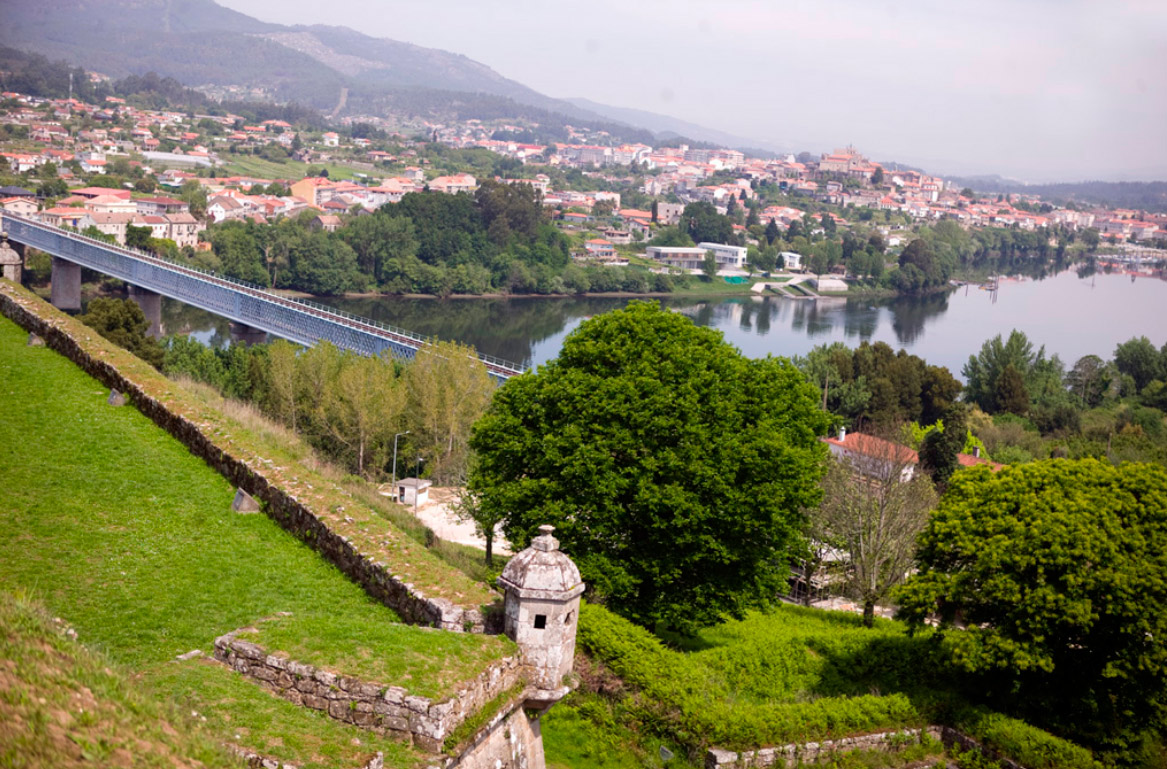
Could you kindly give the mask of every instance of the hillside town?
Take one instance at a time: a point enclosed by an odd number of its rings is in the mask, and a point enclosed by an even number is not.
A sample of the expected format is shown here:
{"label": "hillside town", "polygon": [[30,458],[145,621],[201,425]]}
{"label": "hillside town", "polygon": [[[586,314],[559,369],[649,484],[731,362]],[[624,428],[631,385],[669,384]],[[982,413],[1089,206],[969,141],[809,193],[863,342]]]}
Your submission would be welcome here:
{"label": "hillside town", "polygon": [[[335,233],[350,220],[417,192],[475,193],[484,176],[509,184],[530,185],[559,227],[574,239],[572,257],[582,262],[619,265],[640,264],[662,272],[698,274],[707,269],[728,277],[749,275],[764,267],[798,271],[811,268],[809,256],[789,245],[796,234],[842,233],[862,224],[863,234],[876,230],[892,255],[920,226],[950,220],[965,229],[999,228],[1032,233],[1068,234],[1092,245],[1110,246],[1114,258],[1138,269],[1158,263],[1167,244],[1167,214],[1081,205],[1054,205],[1031,195],[981,195],[923,171],[879,164],[851,146],[814,156],[751,157],[736,149],[616,143],[607,133],[570,129],[569,142],[524,143],[538,126],[477,120],[451,125],[420,124],[411,134],[388,130],[388,121],[372,116],[349,118],[323,132],[274,118],[250,123],[244,116],[141,108],[111,95],[102,104],[3,93],[0,153],[9,170],[0,193],[0,210],[85,232],[97,232],[123,245],[135,229],[186,252],[212,249],[206,229],[236,219],[261,224],[306,215],[312,228]],[[704,203],[733,222],[724,242],[649,245],[663,228],[680,226],[687,205]],[[452,153],[489,151],[502,175],[441,157],[433,148]],[[754,257],[760,247],[774,245],[776,232],[787,246],[768,261]],[[848,278],[853,270],[833,259],[817,266]],[[265,173],[238,172],[257,159]]]}
{"label": "hillside town", "polygon": [[1160,140],[1167,3],[977,4],[816,3],[469,7],[463,2],[332,4],[238,0],[2,0],[0,22],[0,391],[7,392],[0,437],[0,768],[556,769],[1167,769],[1167,492],[1167,145]]}

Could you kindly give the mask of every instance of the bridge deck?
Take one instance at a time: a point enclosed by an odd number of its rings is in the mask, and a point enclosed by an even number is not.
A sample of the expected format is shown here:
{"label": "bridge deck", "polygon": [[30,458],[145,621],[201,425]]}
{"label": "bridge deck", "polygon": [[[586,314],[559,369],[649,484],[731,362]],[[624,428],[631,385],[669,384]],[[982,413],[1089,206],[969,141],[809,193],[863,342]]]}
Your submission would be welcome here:
{"label": "bridge deck", "polygon": [[[125,281],[130,284],[192,305],[254,328],[309,346],[323,340],[364,355],[377,355],[387,351],[398,358],[411,359],[428,341],[420,335],[312,302],[280,296],[257,286],[163,259],[151,254],[111,244],[22,217],[6,213],[2,217],[4,229],[11,240]],[[478,353],[478,357],[494,378],[504,381],[525,371],[521,365]]]}

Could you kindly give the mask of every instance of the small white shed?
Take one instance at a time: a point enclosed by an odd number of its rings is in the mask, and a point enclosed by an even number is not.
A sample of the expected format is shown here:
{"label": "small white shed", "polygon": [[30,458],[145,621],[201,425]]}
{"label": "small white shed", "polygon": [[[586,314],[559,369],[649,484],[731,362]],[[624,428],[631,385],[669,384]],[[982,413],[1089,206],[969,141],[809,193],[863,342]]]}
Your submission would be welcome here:
{"label": "small white shed", "polygon": [[428,501],[428,491],[432,485],[432,481],[409,477],[397,481],[396,490],[396,500],[402,504],[416,506],[425,505]]}

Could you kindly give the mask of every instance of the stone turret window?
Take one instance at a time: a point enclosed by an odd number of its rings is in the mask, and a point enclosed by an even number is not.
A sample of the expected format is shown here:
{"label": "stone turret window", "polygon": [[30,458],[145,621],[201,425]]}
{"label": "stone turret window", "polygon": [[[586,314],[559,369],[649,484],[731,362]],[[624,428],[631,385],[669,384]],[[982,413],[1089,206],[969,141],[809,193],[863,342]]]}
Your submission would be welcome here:
{"label": "stone turret window", "polygon": [[546,625],[547,615],[537,614],[534,619],[534,629],[545,629]]}
{"label": "stone turret window", "polygon": [[571,624],[573,617],[573,612],[569,612],[565,615],[564,624],[567,625]]}

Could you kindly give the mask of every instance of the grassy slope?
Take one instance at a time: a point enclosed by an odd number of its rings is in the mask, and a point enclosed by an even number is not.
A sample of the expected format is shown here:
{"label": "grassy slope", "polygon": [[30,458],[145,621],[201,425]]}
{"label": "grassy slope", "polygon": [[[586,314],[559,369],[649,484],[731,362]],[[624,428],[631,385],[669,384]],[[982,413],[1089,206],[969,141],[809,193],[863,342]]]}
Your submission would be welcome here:
{"label": "grassy slope", "polygon": [[93,766],[130,767],[241,767],[244,762],[232,756],[210,736],[198,720],[145,695],[111,661],[65,637],[66,626],[23,595],[0,593],[0,766],[36,768]]}
{"label": "grassy slope", "polygon": [[[376,632],[350,639],[349,644],[375,656],[390,636],[395,650],[424,656],[432,647],[433,632],[395,624],[395,615],[263,515],[239,516],[230,512],[231,486],[134,409],[107,407],[103,387],[49,349],[25,347],[26,334],[4,318],[0,323],[0,392],[11,393],[0,427],[0,486],[6,490],[0,505],[0,582],[34,589],[54,611],[74,622],[83,642],[96,646],[120,663],[136,667],[165,694],[203,704],[228,703],[229,712],[213,714],[244,744],[304,765],[331,758],[322,747],[340,748],[344,762],[368,755],[371,742],[402,766],[414,762],[407,750],[271,697],[258,687],[206,662],[173,663],[175,655],[197,648],[207,651],[215,636],[281,611],[293,612],[284,622],[306,634],[328,628],[358,635],[362,626],[376,625]],[[494,637],[450,635],[455,651],[448,663],[402,681],[407,687],[437,694],[475,673],[481,660],[500,657],[509,647]],[[300,734],[317,735],[307,741],[318,748],[303,754],[293,746]]]}
{"label": "grassy slope", "polygon": [[348,538],[361,552],[386,565],[394,574],[430,598],[444,598],[462,607],[493,604],[499,597],[488,586],[451,567],[423,545],[393,525],[377,506],[361,501],[368,497],[340,484],[340,478],[327,467],[318,465],[306,443],[264,419],[254,419],[254,409],[242,409],[206,388],[195,390],[169,379],[128,352],[107,341],[72,318],[35,299],[32,294],[6,281],[0,281],[0,290],[24,304],[36,304],[36,312],[68,330],[93,355],[109,360],[148,394],[166,405],[169,410],[194,422],[221,447],[255,467],[263,467],[267,477],[313,510],[333,531]]}

